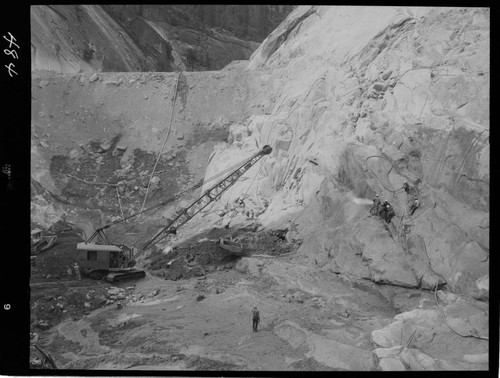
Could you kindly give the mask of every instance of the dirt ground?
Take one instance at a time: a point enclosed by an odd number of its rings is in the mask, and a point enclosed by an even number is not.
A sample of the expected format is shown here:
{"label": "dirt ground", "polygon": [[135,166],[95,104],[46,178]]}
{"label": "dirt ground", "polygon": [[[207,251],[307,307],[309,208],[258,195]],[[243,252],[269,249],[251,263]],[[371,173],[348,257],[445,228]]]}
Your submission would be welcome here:
{"label": "dirt ground", "polygon": [[[163,256],[153,254],[146,261],[161,268],[149,270],[145,279],[120,283],[116,287],[129,293],[122,309],[103,301],[111,284],[84,278],[82,282],[67,281],[64,285],[39,279],[32,283],[32,303],[36,303],[32,329],[38,336],[37,345],[52,356],[59,369],[194,370],[270,371],[327,370],[373,370],[371,332],[390,323],[396,311],[391,304],[391,293],[369,282],[365,285],[353,284],[348,277],[336,275],[328,271],[319,271],[293,252],[274,256],[259,255],[236,258],[219,253],[214,243],[207,244],[207,236],[214,237],[217,232],[211,231],[176,247],[176,255],[186,257],[187,268],[192,270],[194,265],[204,268],[187,280],[181,274],[176,280],[161,278],[165,271]],[[258,306],[261,316],[258,332],[252,332],[251,310],[253,305]],[[66,310],[41,311],[40,307],[50,308],[53,299]],[[49,329],[40,329],[36,321],[44,316],[50,323]],[[283,242],[274,235],[276,249]],[[263,240],[274,238],[268,234],[258,237]],[[415,291],[414,296],[422,297],[427,294]],[[39,353],[33,349],[32,359]],[[293,244],[288,249],[297,249]]]}

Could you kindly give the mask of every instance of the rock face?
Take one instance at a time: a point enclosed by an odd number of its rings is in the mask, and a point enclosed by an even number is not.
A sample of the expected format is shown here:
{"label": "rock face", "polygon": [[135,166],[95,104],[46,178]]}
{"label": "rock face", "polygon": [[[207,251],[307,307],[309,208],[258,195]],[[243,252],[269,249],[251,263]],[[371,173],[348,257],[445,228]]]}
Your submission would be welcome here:
{"label": "rock face", "polygon": [[[329,266],[333,272],[346,272],[378,282],[431,289],[446,284],[449,290],[482,299],[488,295],[489,236],[489,9],[473,9],[372,7],[327,7],[303,6],[295,9],[253,54],[248,67],[268,78],[269,101],[263,103],[263,114],[251,117],[246,125],[250,135],[240,141],[240,147],[270,144],[274,149],[247,193],[274,199],[260,219],[267,226],[284,223],[294,216],[304,241],[300,250],[320,266]],[[396,214],[390,225],[384,225],[378,217],[369,215],[370,203],[376,192],[392,204]],[[213,167],[221,167],[229,152],[222,150],[211,159]],[[408,208],[416,194],[422,203],[412,216]],[[246,183],[236,184],[234,192],[245,191]],[[411,188],[408,194],[401,187],[406,180]]]}
{"label": "rock face", "polygon": [[[372,332],[372,341],[378,348],[373,351],[373,359],[381,371],[402,370],[486,370],[488,362],[488,341],[489,335],[488,326],[487,305],[481,302],[462,298],[453,294],[448,294],[438,291],[436,299],[438,303],[430,303],[427,299],[422,301],[417,309],[399,314],[394,318],[394,322],[383,328]],[[453,351],[444,352],[444,345],[454,345]]]}
{"label": "rock face", "polygon": [[132,19],[138,16],[161,22],[166,22],[174,27],[182,23],[193,24],[197,22],[226,33],[230,32],[240,39],[258,42],[262,42],[291,11],[293,6],[285,5],[190,5],[110,5],[106,7],[123,19]]}
{"label": "rock face", "polygon": [[[216,221],[237,223],[224,209],[244,193],[246,210],[251,208],[265,227],[288,225],[292,219],[297,226],[292,239],[302,241],[300,252],[316,265],[337,273],[345,272],[380,283],[428,289],[442,288],[484,300],[489,294],[489,9],[307,6],[296,8],[269,36],[253,54],[249,62],[235,62],[219,72],[194,72],[183,74],[80,74],[76,81],[73,76],[34,75],[33,85],[32,122],[35,135],[32,146],[32,177],[56,194],[77,192],[81,187],[90,188],[81,198],[106,203],[117,203],[117,189],[97,184],[126,182],[125,178],[138,179],[119,192],[121,202],[134,197],[143,200],[155,156],[144,155],[159,152],[172,108],[178,78],[180,82],[171,137],[165,147],[157,198],[167,198],[206,177],[205,189],[214,183],[207,180],[248,157],[268,143],[274,151],[246,173],[209,210],[225,215]],[[368,211],[375,193],[392,204],[396,215],[388,226]],[[96,156],[86,142],[95,139],[114,141],[107,152]],[[84,153],[78,162],[62,156],[75,148],[75,142]],[[422,204],[411,216],[408,207],[416,194]],[[116,142],[128,147],[114,156]],[[401,187],[406,180],[411,186],[408,195]],[[87,181],[85,186],[68,174]],[[72,101],[66,101],[66,90],[71,93]],[[128,210],[138,210],[132,200]]]}
{"label": "rock face", "polygon": [[42,5],[31,7],[32,57],[32,69],[40,69],[61,72],[84,72],[135,71],[216,70],[222,68],[233,60],[247,59],[265,37],[291,10],[291,6],[227,6],[151,5],[147,6],[139,5],[61,5],[49,6]]}
{"label": "rock face", "polygon": [[[33,192],[32,217],[39,224],[48,226],[70,208],[101,210],[108,221],[139,210],[147,194],[146,208],[183,192],[182,199],[186,202],[199,193],[185,191],[204,179],[209,160],[214,148],[227,140],[230,126],[261,110],[253,105],[259,104],[266,95],[265,88],[260,89],[259,78],[242,72],[246,62],[235,63],[219,72],[153,73],[96,73],[64,74],[36,71],[32,75],[33,92],[32,113],[31,175],[32,179],[60,199],[47,195],[45,200]],[[153,174],[155,163],[169,129],[169,119],[173,115],[170,135],[166,141],[161,157]],[[167,218],[175,210],[168,206],[156,216]],[[90,230],[85,229],[88,235],[92,234],[92,222],[99,220],[92,215],[89,221]],[[172,102],[179,79],[176,103]],[[245,159],[255,151],[241,153]],[[87,221],[72,219],[77,223],[86,225]],[[93,224],[94,228],[103,223],[99,221]]]}

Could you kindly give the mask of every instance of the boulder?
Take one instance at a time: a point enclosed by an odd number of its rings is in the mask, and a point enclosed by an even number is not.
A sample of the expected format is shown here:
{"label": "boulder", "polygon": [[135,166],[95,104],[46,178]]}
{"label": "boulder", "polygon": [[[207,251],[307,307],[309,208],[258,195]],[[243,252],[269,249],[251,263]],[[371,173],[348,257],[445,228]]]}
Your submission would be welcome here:
{"label": "boulder", "polygon": [[47,80],[41,80],[38,85],[39,85],[40,88],[42,88],[48,85],[49,83],[49,81]]}
{"label": "boulder", "polygon": [[50,325],[48,321],[44,320],[39,320],[37,324],[37,327],[42,330],[48,330],[50,327]]}
{"label": "boulder", "polygon": [[487,353],[484,353],[480,354],[467,354],[463,356],[463,361],[468,363],[479,364],[488,364],[489,360],[489,354]]}
{"label": "boulder", "polygon": [[260,274],[260,270],[258,265],[256,264],[260,263],[262,264],[262,262],[261,261],[254,258],[248,258],[244,257],[239,260],[234,269],[241,273],[253,275],[251,276],[259,276]]}
{"label": "boulder", "polygon": [[77,159],[79,155],[79,153],[78,149],[72,149],[69,154],[70,159]]}
{"label": "boulder", "polygon": [[406,369],[403,364],[399,359],[390,357],[388,358],[384,358],[380,360],[378,365],[381,371],[405,371]]}
{"label": "boulder", "polygon": [[399,345],[401,339],[397,339],[399,338],[402,332],[402,324],[398,322],[395,322],[379,330],[372,331],[371,336],[372,341],[379,346],[383,348],[391,348]]}
{"label": "boulder", "polygon": [[388,348],[378,348],[372,351],[373,356],[375,359],[379,359],[393,357],[397,357],[401,351],[401,346],[394,346],[396,347]]}
{"label": "boulder", "polygon": [[411,350],[417,361],[425,370],[436,370],[437,366],[436,361],[430,356],[418,350],[414,349]]}
{"label": "boulder", "polygon": [[96,295],[93,299],[93,300],[96,305],[100,305],[108,301],[107,300],[103,295]]}
{"label": "boulder", "polygon": [[163,254],[167,255],[173,252],[173,248],[170,246],[166,246],[168,247],[165,247],[162,251]]}
{"label": "boulder", "polygon": [[382,80],[386,80],[389,79],[393,71],[392,70],[388,70],[381,75]]}
{"label": "boulder", "polygon": [[111,295],[117,295],[119,293],[120,289],[120,288],[112,286],[107,289],[108,294]]}
{"label": "boulder", "polygon": [[154,176],[151,180],[150,183],[150,188],[151,190],[155,190],[158,189],[160,184],[161,180],[158,176]]}
{"label": "boulder", "polygon": [[241,258],[237,263],[234,268],[237,271],[244,274],[248,273],[248,265],[249,263],[248,258]]}
{"label": "boulder", "polygon": [[108,141],[104,141],[100,144],[98,153],[104,153],[108,151],[111,147],[111,143]]}
{"label": "boulder", "polygon": [[489,332],[489,318],[487,314],[488,308],[484,303],[478,301],[474,303],[474,302],[462,298],[458,298],[454,303],[448,305],[444,308],[444,312],[447,318],[447,323],[452,327],[460,334],[468,336],[477,336],[485,338],[488,338]]}
{"label": "boulder", "polygon": [[403,348],[399,356],[400,361],[404,363],[407,367],[408,365],[408,370],[415,371],[420,371],[425,370],[432,369],[434,362],[432,358],[431,357],[432,363],[432,364],[427,363],[427,368],[426,368],[420,364],[419,360],[417,360],[416,355],[415,357],[414,351],[407,348]]}
{"label": "boulder", "polygon": [[381,92],[379,91],[384,91],[386,88],[386,84],[385,84],[381,82],[377,82],[373,84],[372,89],[374,91]]}

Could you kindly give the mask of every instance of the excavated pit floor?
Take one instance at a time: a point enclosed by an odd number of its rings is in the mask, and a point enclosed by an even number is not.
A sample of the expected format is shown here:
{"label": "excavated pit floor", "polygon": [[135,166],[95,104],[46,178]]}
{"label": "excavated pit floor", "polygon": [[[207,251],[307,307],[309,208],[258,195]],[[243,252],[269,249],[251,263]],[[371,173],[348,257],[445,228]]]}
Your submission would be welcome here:
{"label": "excavated pit floor", "polygon": [[[227,267],[195,278],[172,281],[149,275],[141,281],[121,283],[118,287],[135,286],[132,293],[146,295],[144,299],[128,303],[120,310],[113,304],[87,311],[81,318],[68,317],[48,330],[40,332],[39,344],[52,355],[59,368],[70,369],[257,370],[272,371],[313,370],[373,370],[371,332],[390,323],[396,312],[390,303],[390,293],[386,296],[372,284],[356,285],[346,278],[312,268],[293,254],[266,258],[247,257],[250,267],[242,270],[230,263],[223,265]],[[257,334],[251,331],[251,307],[255,304],[260,308],[261,321]],[[428,294],[413,290],[399,289],[421,299]],[[153,291],[158,292],[152,297],[146,296]]]}
{"label": "excavated pit floor", "polygon": [[[51,249],[42,253],[32,276],[32,331],[38,334],[38,345],[51,355],[60,369],[184,370],[252,370],[256,371],[335,370],[373,370],[371,331],[390,324],[396,312],[391,299],[397,294],[406,293],[414,304],[431,295],[422,291],[378,286],[370,282],[358,282],[316,267],[296,252],[298,245],[285,242],[279,232],[271,232],[213,228],[179,243],[172,254],[166,255],[158,250],[140,261],[149,273],[145,279],[120,283],[114,286],[127,290],[129,295],[141,299],[124,300],[125,306],[119,310],[115,303],[107,304],[103,299],[112,285],[103,281],[95,281],[85,278],[80,282],[58,273],[57,267],[72,259],[73,242],[80,237],[73,231],[59,232],[59,243]],[[221,251],[215,242],[218,238],[231,236],[246,243],[245,257],[235,257]],[[262,315],[258,333],[251,331],[251,308],[257,304]],[[42,330],[36,325],[39,319],[49,320],[50,328]],[[166,263],[174,258],[182,259],[183,264],[167,267]],[[56,276],[45,278],[49,270]],[[39,356],[33,348],[32,357]]]}

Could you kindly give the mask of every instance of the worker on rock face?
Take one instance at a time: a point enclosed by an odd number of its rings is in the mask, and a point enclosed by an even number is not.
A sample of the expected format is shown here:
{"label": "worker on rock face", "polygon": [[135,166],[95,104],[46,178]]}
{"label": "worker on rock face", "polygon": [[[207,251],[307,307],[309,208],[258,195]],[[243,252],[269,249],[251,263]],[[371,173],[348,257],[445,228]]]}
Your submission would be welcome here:
{"label": "worker on rock face", "polygon": [[260,314],[257,308],[258,307],[254,305],[252,312],[253,328],[253,332],[257,332],[258,323],[260,322]]}
{"label": "worker on rock face", "polygon": [[386,219],[387,211],[387,207],[391,205],[388,202],[388,200],[384,200],[384,201],[381,206],[381,208],[378,214],[379,214],[380,217],[385,220]]}
{"label": "worker on rock face", "polygon": [[420,203],[417,196],[415,194],[414,199],[414,200],[410,207],[410,215],[414,215],[413,214],[415,211],[420,205]]}
{"label": "worker on rock face", "polygon": [[385,219],[387,223],[390,223],[392,219],[395,215],[395,213],[392,207],[389,203],[387,203],[386,210],[387,210],[386,213]]}
{"label": "worker on rock face", "polygon": [[408,182],[405,181],[403,185],[403,188],[407,194],[409,194],[410,188],[410,187],[408,183]]}
{"label": "worker on rock face", "polygon": [[373,209],[376,209],[376,214],[379,214],[380,209],[381,201],[378,194],[377,193],[373,200],[373,205],[371,210],[370,211],[371,213]]}

